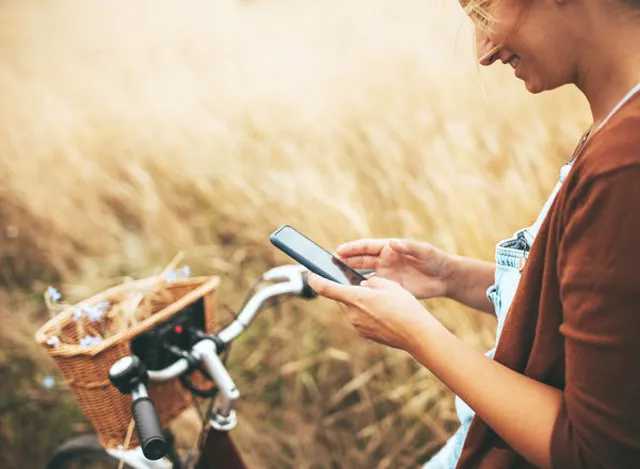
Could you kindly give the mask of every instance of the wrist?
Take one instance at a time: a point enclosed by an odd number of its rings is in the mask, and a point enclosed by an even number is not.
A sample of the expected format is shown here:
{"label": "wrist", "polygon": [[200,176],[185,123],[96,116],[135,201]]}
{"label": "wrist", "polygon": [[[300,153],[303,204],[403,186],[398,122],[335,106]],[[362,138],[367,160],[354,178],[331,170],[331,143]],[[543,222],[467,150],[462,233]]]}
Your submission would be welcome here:
{"label": "wrist", "polygon": [[457,255],[450,254],[447,261],[443,278],[445,286],[445,292],[444,297],[455,300],[457,296],[456,285],[459,283],[457,278],[459,271],[461,257]]}
{"label": "wrist", "polygon": [[415,324],[409,336],[410,340],[406,344],[405,351],[411,355],[415,359],[429,368],[430,357],[432,356],[431,347],[447,334],[451,334],[448,329],[444,326],[434,317],[430,314],[426,314],[418,324]]}

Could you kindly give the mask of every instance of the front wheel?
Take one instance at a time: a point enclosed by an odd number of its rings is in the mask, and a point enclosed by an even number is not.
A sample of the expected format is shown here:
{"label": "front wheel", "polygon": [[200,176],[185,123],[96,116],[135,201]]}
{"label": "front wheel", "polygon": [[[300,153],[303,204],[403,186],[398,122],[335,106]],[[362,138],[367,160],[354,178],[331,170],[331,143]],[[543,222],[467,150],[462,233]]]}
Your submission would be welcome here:
{"label": "front wheel", "polygon": [[[103,449],[95,435],[91,434],[85,434],[71,438],[57,448],[55,452],[45,467],[45,469],[117,469],[119,461],[111,456]],[[133,469],[130,465],[124,464],[122,469]]]}

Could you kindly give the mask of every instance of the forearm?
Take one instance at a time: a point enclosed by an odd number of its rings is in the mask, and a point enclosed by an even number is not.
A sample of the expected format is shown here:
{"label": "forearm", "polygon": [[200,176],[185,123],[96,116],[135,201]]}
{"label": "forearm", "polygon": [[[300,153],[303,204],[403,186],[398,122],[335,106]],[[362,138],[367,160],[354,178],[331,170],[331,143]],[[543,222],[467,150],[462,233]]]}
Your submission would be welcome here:
{"label": "forearm", "polygon": [[454,256],[452,260],[451,269],[449,276],[447,292],[447,297],[480,311],[487,313],[494,314],[494,307],[486,295],[486,291],[494,282],[495,269],[496,269],[495,263],[489,262],[467,257],[459,256]]}
{"label": "forearm", "polygon": [[429,320],[423,330],[417,331],[408,351],[421,363],[430,370],[461,398],[499,435],[517,452],[537,466],[542,467],[551,467],[551,457],[550,450],[553,427],[562,404],[562,391],[526,377],[484,356],[456,337],[437,321]]}

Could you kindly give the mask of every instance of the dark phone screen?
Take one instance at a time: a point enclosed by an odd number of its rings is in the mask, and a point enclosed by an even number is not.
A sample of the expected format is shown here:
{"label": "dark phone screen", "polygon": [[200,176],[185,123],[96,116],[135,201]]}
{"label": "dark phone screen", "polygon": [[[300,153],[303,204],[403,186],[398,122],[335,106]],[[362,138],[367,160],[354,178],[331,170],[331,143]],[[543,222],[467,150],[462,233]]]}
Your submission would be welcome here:
{"label": "dark phone screen", "polygon": [[308,265],[300,259],[295,259],[311,270],[320,275],[326,274],[339,283],[345,284],[358,285],[365,279],[359,274],[334,256],[292,228],[286,226],[274,233],[274,237],[289,249],[321,270],[323,272],[317,272],[312,265]]}

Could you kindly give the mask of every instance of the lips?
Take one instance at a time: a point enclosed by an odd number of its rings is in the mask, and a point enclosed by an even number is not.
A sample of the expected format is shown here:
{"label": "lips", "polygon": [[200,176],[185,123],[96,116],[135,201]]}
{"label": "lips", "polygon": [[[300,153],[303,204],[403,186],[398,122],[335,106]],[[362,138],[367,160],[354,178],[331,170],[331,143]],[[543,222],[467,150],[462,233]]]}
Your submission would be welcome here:
{"label": "lips", "polygon": [[508,64],[515,69],[517,69],[516,68],[520,62],[520,58],[516,54],[512,53],[506,56],[501,57],[501,61],[505,64]]}

